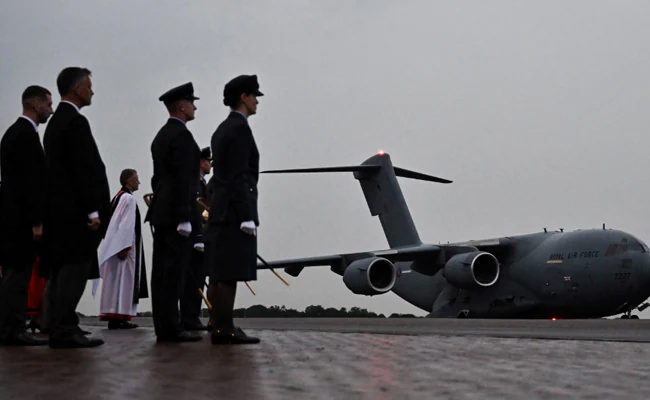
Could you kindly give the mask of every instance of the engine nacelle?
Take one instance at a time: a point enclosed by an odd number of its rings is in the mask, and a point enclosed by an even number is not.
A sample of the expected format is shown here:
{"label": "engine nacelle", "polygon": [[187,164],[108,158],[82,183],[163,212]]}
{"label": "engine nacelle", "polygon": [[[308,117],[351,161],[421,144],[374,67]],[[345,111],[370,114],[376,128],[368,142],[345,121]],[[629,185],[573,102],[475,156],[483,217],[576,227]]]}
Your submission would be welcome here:
{"label": "engine nacelle", "polygon": [[357,294],[370,295],[375,295],[382,294],[391,290],[395,284],[396,278],[396,270],[394,264],[385,258],[377,257],[372,258],[362,259],[352,262],[345,270],[343,276],[343,280],[348,289]]}
{"label": "engine nacelle", "polygon": [[448,282],[459,288],[468,289],[491,286],[498,280],[500,271],[499,262],[493,254],[481,251],[476,251],[472,252],[458,254],[450,258],[446,263],[444,269],[444,275]]}

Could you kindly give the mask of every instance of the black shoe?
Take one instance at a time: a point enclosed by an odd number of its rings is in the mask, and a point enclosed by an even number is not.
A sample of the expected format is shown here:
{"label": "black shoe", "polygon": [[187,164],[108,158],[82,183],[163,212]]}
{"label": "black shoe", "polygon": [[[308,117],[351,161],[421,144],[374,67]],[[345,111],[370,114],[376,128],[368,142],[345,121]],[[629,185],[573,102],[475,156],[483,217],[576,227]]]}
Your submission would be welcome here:
{"label": "black shoe", "polygon": [[29,324],[26,327],[26,329],[31,330],[33,335],[34,334],[35,334],[37,329],[40,333],[45,334],[49,334],[49,328],[44,328],[38,323],[34,320],[31,320]]}
{"label": "black shoe", "polygon": [[31,320],[29,324],[27,325],[27,329],[31,329],[33,335],[35,332],[37,328],[40,331],[42,331],[39,324],[34,320]]}
{"label": "black shoe", "polygon": [[222,344],[255,344],[260,343],[260,339],[256,337],[247,336],[240,327],[235,327],[235,329],[223,330],[217,329],[213,332],[211,337],[211,341],[213,345]]}
{"label": "black shoe", "polygon": [[27,332],[23,331],[21,332],[16,332],[3,339],[0,343],[1,345],[12,346],[40,346],[49,344],[47,339],[36,338]]}
{"label": "black shoe", "polygon": [[81,334],[82,335],[90,335],[91,333],[92,332],[86,331],[82,329],[78,326],[76,328],[77,333]]}
{"label": "black shoe", "polygon": [[185,331],[179,332],[179,333],[171,335],[163,335],[157,336],[157,342],[161,343],[162,342],[169,342],[176,343],[187,342],[191,342],[202,341],[202,336]]}
{"label": "black shoe", "polygon": [[127,321],[124,321],[121,325],[120,329],[134,329],[139,327],[139,325],[131,323]]}
{"label": "black shoe", "polygon": [[123,329],[134,329],[138,327],[138,325],[137,324],[133,324],[127,321],[122,321],[110,320],[108,324],[108,329],[110,330]]}
{"label": "black shoe", "polygon": [[183,324],[183,328],[187,331],[207,331],[208,327],[204,325],[199,321],[193,323],[189,323],[187,322]]}
{"label": "black shoe", "polygon": [[76,333],[68,336],[50,337],[49,344],[51,348],[87,348],[100,346],[104,344],[104,341],[100,339],[88,338],[81,334]]}

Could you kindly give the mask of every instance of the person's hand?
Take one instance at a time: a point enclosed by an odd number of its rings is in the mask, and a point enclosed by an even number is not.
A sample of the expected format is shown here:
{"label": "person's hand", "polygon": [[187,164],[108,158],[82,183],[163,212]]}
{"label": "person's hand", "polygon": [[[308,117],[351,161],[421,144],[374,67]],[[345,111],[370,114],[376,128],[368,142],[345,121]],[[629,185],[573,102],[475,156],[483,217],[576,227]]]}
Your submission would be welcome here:
{"label": "person's hand", "polygon": [[191,223],[189,222],[181,222],[177,227],[177,232],[183,236],[188,238],[191,233],[192,229]]}
{"label": "person's hand", "polygon": [[240,228],[240,229],[246,233],[251,235],[256,236],[256,226],[254,222],[255,221],[246,221],[241,223]]}
{"label": "person's hand", "polygon": [[131,248],[131,246],[120,251],[117,255],[120,260],[125,260],[128,255],[129,252]]}
{"label": "person's hand", "polygon": [[43,232],[43,228],[42,224],[37,226],[32,227],[33,239],[35,241],[40,241],[42,237]]}
{"label": "person's hand", "polygon": [[88,224],[88,226],[91,230],[95,231],[98,230],[101,225],[101,222],[99,218],[92,218]]}

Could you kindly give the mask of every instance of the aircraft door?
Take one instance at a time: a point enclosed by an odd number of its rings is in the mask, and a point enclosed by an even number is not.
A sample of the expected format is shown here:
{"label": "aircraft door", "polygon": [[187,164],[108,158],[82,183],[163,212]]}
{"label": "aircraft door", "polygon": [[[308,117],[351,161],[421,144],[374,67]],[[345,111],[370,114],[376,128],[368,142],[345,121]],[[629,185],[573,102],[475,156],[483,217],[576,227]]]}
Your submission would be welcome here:
{"label": "aircraft door", "polygon": [[541,281],[543,286],[541,291],[546,299],[552,302],[556,301],[560,297],[564,284],[564,275],[562,271],[557,266],[551,265],[546,268],[544,272],[543,278]]}
{"label": "aircraft door", "polygon": [[597,268],[595,268],[593,259],[575,259],[568,259],[563,269],[563,290],[568,306],[576,312],[582,312],[593,307],[593,294],[590,290],[593,286],[593,278],[591,272],[593,270],[597,271]]}

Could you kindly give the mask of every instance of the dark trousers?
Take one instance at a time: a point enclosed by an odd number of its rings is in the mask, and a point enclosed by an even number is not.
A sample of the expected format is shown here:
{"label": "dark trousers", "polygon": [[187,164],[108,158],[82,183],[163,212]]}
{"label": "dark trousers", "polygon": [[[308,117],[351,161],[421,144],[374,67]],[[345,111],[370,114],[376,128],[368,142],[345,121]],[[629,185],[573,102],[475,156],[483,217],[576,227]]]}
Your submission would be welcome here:
{"label": "dark trousers", "polygon": [[14,268],[4,267],[3,272],[4,277],[0,286],[0,339],[4,338],[15,332],[24,331],[26,322],[27,292],[32,270],[31,265],[27,264]]}
{"label": "dark trousers", "polygon": [[201,313],[202,299],[197,289],[204,290],[205,275],[203,264],[203,253],[192,248],[190,264],[185,279],[183,293],[180,299],[180,309],[181,323],[194,324],[200,323],[199,317]]}
{"label": "dark trousers", "polygon": [[159,225],[154,226],[151,289],[152,309],[155,332],[156,336],[172,336],[183,330],[180,324],[178,303],[183,291],[184,279],[189,265],[192,248],[192,241],[176,232],[176,226]]}
{"label": "dark trousers", "polygon": [[51,298],[50,294],[51,290],[51,279],[47,279],[44,290],[39,322],[41,332],[45,332],[49,331],[50,326],[51,304]]}
{"label": "dark trousers", "polygon": [[50,328],[50,336],[58,338],[69,336],[78,332],[79,319],[76,311],[78,304],[84,292],[93,266],[93,262],[89,260],[84,262],[72,264],[65,264],[53,269],[49,284],[48,292],[50,312],[49,318]]}

